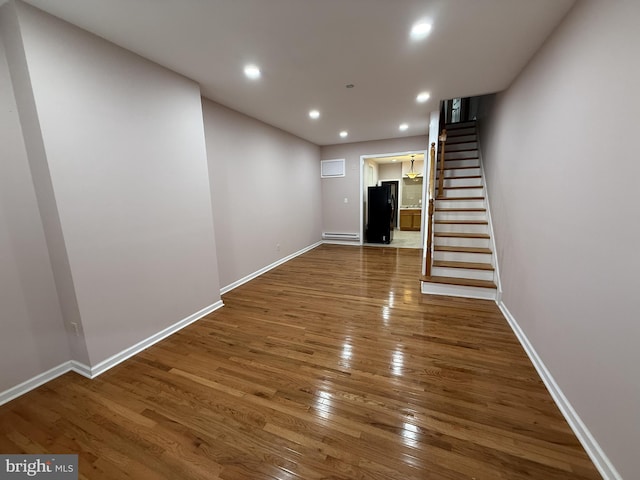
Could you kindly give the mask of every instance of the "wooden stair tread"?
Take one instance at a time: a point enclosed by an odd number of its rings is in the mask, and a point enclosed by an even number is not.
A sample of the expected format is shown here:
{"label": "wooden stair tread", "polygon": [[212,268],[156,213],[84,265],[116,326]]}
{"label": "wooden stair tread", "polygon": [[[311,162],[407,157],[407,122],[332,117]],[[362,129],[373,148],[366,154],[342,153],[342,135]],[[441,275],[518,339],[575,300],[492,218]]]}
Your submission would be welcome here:
{"label": "wooden stair tread", "polygon": [[[466,169],[476,168],[480,168],[480,166],[479,165],[471,166],[461,166],[447,167],[445,163],[444,171],[445,170]],[[452,178],[450,177],[444,177],[447,178]],[[466,159],[461,159],[464,160]]]}
{"label": "wooden stair tread", "polygon": [[[445,158],[445,162],[455,161],[464,160],[479,160],[479,157],[469,157],[467,158]],[[446,153],[463,153],[469,151],[473,151],[471,150],[459,150],[461,151],[449,152]],[[478,149],[473,149],[474,151]]]}
{"label": "wooden stair tread", "polygon": [[452,246],[448,246],[434,245],[434,251],[458,252],[463,253],[475,253],[486,254],[490,254],[493,252],[489,248],[483,247],[472,247]]}
{"label": "wooden stair tread", "polygon": [[435,220],[434,223],[437,224],[453,224],[474,225],[488,225],[488,221],[484,220]]}
{"label": "wooden stair tread", "polygon": [[473,128],[477,125],[475,121],[467,121],[465,122],[459,122],[447,124],[446,123],[444,128],[447,130],[447,134],[450,130],[453,131],[460,129]]}
{"label": "wooden stair tread", "polygon": [[471,186],[445,186],[442,188],[446,190],[465,189],[472,189],[483,188],[483,186],[481,185],[473,185]]}
{"label": "wooden stair tread", "polygon": [[463,238],[470,238],[485,239],[489,239],[490,237],[488,234],[480,233],[454,232],[434,232],[434,237],[440,237]]}
{"label": "wooden stair tread", "polygon": [[466,201],[473,200],[484,200],[484,197],[480,196],[476,196],[472,197],[436,197],[436,200],[443,200],[447,201],[456,200],[454,201],[463,200],[468,200]]}
{"label": "wooden stair tread", "polygon": [[[445,180],[462,179],[473,179],[482,178],[482,176],[480,175],[471,175],[467,176],[462,176],[448,177],[444,177]],[[436,176],[436,180],[437,179],[441,178],[438,176],[440,175]],[[478,167],[473,167],[476,168],[480,168]]]}
{"label": "wooden stair tread", "polygon": [[460,268],[482,270],[489,270],[493,272],[494,268],[491,264],[485,263],[467,262],[451,261],[434,261],[433,264],[434,267],[450,268]]}
{"label": "wooden stair tread", "polygon": [[[458,137],[467,136],[477,136],[477,132],[462,132],[458,131],[464,129],[455,129],[457,130],[449,131],[447,133],[447,141],[448,143],[449,139],[454,139]],[[472,126],[464,128],[474,128]]]}
{"label": "wooden stair tread", "polygon": [[477,142],[477,138],[475,139],[469,140],[455,141],[449,142],[449,138],[455,139],[460,137],[464,137],[471,136],[477,137],[476,134],[470,133],[468,134],[463,134],[455,136],[448,137],[447,141],[444,145],[457,145],[467,143],[473,143]]}
{"label": "wooden stair tread", "polygon": [[421,280],[425,282],[462,286],[477,287],[495,289],[497,288],[493,281],[485,280],[469,279],[453,277],[429,276],[425,276],[421,276]]}

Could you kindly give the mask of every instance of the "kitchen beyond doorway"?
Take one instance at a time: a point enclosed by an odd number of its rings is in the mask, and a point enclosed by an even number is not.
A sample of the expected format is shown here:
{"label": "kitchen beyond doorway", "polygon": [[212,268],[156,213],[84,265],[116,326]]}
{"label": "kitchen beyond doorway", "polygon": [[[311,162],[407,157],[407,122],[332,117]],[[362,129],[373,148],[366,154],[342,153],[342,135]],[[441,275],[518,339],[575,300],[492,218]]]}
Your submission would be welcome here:
{"label": "kitchen beyond doorway", "polygon": [[[395,153],[361,155],[361,187],[362,197],[361,220],[361,230],[363,234],[368,231],[369,220],[368,191],[370,187],[376,186],[380,187],[387,186],[395,189],[393,196],[394,200],[393,217],[391,221],[393,228],[390,246],[396,246],[412,248],[422,248],[421,242],[422,236],[422,214],[424,193],[425,157],[426,151],[417,150]],[[370,243],[367,235],[362,236],[364,244]],[[407,225],[407,214],[411,214],[411,225]],[[401,235],[396,243],[395,238],[396,233]]]}
{"label": "kitchen beyond doorway", "polygon": [[364,246],[369,246],[399,248],[415,248],[413,249],[423,248],[421,231],[406,231],[396,230],[392,240],[389,244],[371,243],[365,243]]}

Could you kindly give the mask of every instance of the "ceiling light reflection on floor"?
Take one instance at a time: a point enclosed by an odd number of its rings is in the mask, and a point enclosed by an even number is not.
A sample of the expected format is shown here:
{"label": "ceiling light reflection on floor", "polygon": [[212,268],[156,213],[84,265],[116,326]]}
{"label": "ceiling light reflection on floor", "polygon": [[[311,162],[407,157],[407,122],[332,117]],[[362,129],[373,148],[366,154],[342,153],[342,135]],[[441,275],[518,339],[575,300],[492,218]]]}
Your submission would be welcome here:
{"label": "ceiling light reflection on floor", "polygon": [[352,345],[348,343],[344,343],[342,348],[341,357],[343,361],[342,364],[345,368],[349,368],[351,367],[351,363],[350,361],[352,357]]}
{"label": "ceiling light reflection on floor", "polygon": [[317,412],[320,417],[325,419],[329,419],[332,414],[332,403],[331,394],[325,391],[317,391],[317,396],[315,402],[315,408]]}
{"label": "ceiling light reflection on floor", "polygon": [[342,352],[341,357],[346,360],[350,359],[352,355],[352,347],[353,346],[348,343],[344,343],[346,344],[343,344],[343,348]]}
{"label": "ceiling light reflection on floor", "polygon": [[390,307],[385,305],[386,306],[382,306],[382,310],[381,314],[382,316],[384,326],[388,326],[391,314],[391,312]]}
{"label": "ceiling light reflection on floor", "polygon": [[412,446],[417,446],[419,439],[419,430],[417,426],[408,423],[404,423],[403,428],[401,432],[402,440],[405,445]]}
{"label": "ceiling light reflection on floor", "polygon": [[400,376],[403,374],[404,355],[402,351],[396,348],[392,354],[391,367],[391,371],[393,375]]}

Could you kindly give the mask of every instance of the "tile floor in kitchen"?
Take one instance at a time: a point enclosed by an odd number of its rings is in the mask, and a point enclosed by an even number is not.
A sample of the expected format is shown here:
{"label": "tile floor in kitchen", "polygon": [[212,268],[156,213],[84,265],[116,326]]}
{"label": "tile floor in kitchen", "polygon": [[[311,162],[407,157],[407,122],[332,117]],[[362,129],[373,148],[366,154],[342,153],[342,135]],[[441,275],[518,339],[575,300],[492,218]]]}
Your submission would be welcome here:
{"label": "tile floor in kitchen", "polygon": [[396,228],[393,233],[393,239],[390,244],[372,243],[365,243],[365,246],[370,246],[404,248],[422,248],[421,236],[421,232],[417,231],[403,231]]}

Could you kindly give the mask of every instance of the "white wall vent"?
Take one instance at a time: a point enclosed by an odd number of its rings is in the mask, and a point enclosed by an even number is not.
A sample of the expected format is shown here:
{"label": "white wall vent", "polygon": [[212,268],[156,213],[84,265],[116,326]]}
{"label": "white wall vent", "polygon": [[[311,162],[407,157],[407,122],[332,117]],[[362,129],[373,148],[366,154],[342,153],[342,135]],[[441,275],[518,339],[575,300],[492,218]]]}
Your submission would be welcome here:
{"label": "white wall vent", "polygon": [[329,160],[321,160],[321,178],[345,177],[345,159],[331,159]]}

